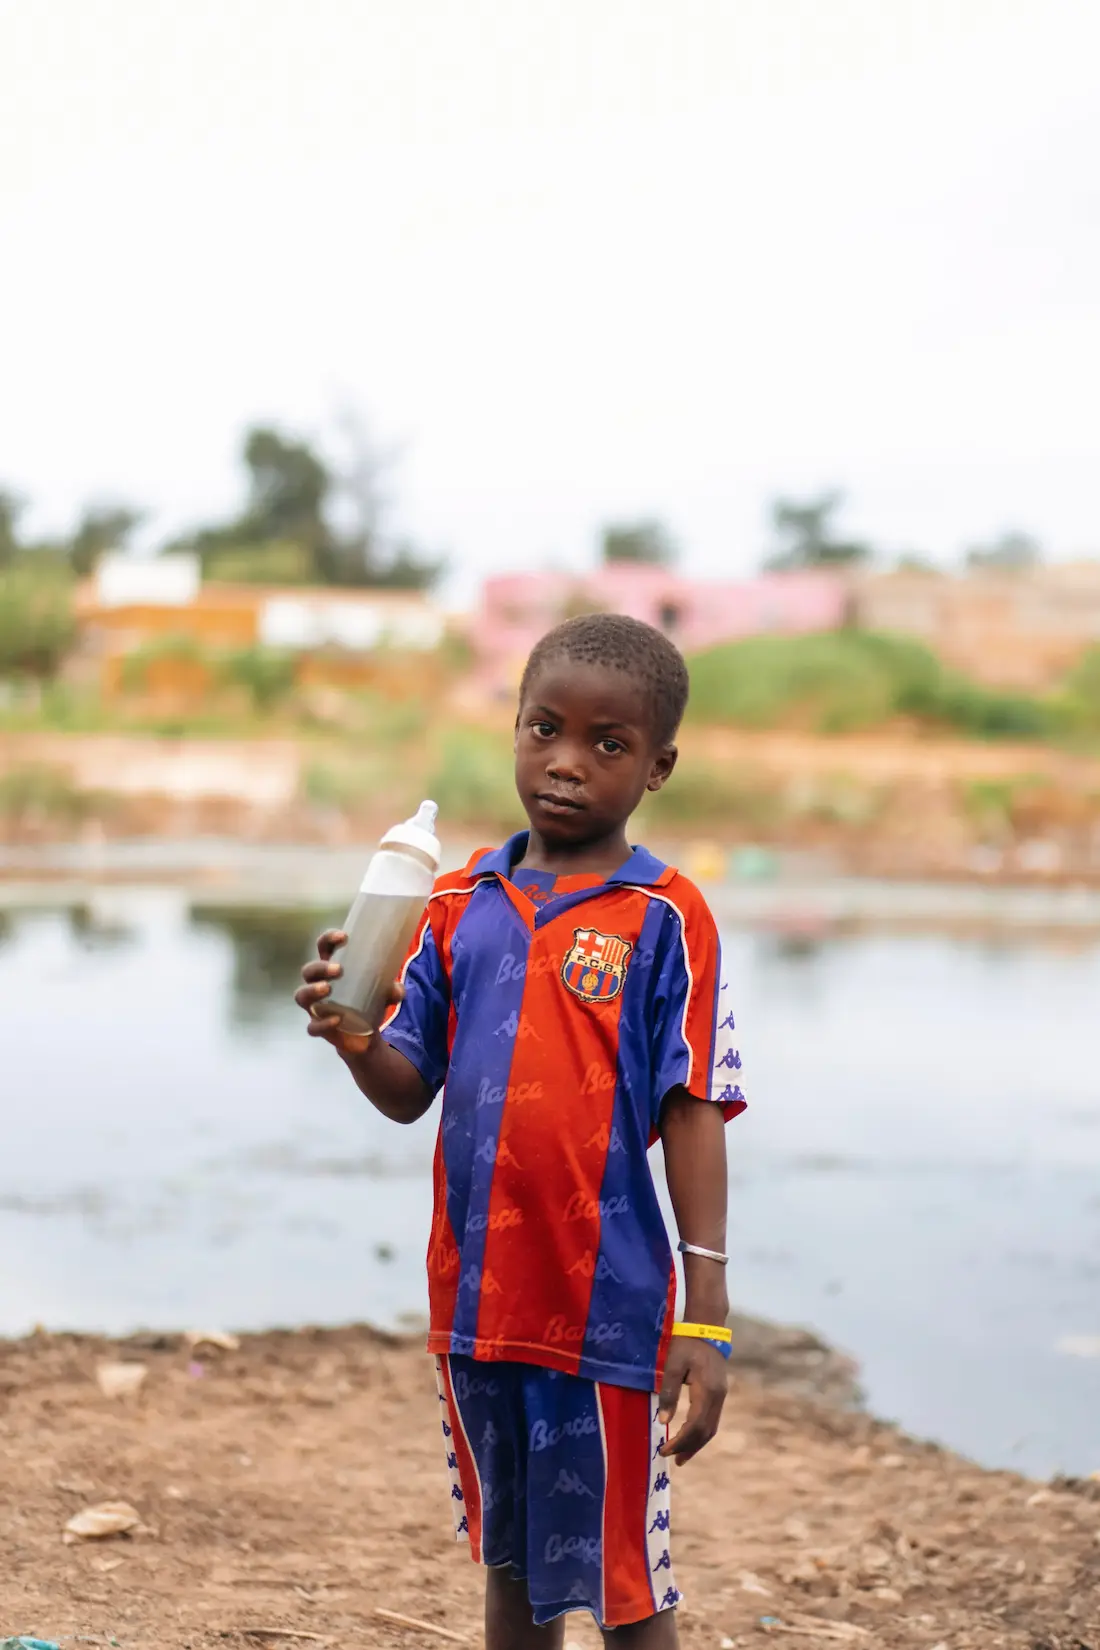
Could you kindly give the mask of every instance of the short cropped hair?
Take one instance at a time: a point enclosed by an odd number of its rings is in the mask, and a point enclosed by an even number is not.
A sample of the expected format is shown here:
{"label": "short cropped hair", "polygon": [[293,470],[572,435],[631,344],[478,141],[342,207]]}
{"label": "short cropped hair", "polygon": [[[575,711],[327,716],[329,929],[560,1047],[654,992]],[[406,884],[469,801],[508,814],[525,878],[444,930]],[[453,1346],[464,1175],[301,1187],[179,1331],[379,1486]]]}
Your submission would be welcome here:
{"label": "short cropped hair", "polygon": [[563,657],[578,663],[602,665],[630,676],[644,689],[648,700],[652,731],[657,745],[669,744],[675,737],[687,703],[689,688],[688,670],[680,652],[668,638],[653,626],[622,614],[596,613],[571,618],[545,634],[536,644],[527,661],[520,686],[521,703],[534,674],[553,660]]}

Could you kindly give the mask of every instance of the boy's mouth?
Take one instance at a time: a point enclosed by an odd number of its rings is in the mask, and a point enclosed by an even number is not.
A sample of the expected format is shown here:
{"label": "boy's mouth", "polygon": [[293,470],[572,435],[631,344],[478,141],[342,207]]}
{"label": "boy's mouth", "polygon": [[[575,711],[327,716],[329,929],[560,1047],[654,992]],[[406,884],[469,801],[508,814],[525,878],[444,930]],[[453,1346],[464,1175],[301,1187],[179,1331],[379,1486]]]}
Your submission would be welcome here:
{"label": "boy's mouth", "polygon": [[583,810],[584,804],[578,800],[560,793],[538,793],[537,800],[547,812],[560,816],[565,816]]}

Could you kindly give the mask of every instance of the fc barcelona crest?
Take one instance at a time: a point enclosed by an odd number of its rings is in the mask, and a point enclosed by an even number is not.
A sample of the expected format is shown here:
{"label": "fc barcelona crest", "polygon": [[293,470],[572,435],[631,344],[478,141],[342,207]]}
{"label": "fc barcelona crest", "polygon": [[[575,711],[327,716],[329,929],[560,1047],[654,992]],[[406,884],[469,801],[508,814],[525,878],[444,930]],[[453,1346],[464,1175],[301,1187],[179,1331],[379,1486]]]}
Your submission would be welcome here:
{"label": "fc barcelona crest", "polygon": [[563,983],[576,996],[585,1001],[596,1003],[610,1001],[621,992],[628,961],[633,945],[616,935],[607,935],[591,929],[575,929],[573,944],[565,954],[561,972]]}

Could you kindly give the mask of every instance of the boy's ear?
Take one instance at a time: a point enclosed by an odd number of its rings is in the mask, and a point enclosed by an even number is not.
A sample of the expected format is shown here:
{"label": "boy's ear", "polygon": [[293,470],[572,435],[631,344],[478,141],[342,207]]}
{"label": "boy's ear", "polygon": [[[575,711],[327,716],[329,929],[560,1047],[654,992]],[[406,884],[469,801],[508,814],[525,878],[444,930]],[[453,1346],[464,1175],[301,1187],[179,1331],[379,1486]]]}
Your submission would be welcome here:
{"label": "boy's ear", "polygon": [[661,789],[672,773],[678,758],[678,747],[674,744],[663,746],[654,759],[647,785],[647,791],[655,792]]}

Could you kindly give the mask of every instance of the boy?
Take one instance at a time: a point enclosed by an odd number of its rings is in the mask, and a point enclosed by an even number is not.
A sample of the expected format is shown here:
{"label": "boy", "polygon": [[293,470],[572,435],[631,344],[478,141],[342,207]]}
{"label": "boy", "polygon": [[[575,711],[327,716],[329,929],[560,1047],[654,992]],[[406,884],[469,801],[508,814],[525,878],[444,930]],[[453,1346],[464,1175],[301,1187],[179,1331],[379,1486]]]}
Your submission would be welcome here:
{"label": "boy", "polygon": [[[515,733],[516,785],[531,828],[438,881],[381,1035],[349,1037],[323,1009],[342,933],[323,934],[295,1000],[310,1013],[309,1033],[334,1043],[363,1093],[393,1121],[414,1122],[445,1088],[435,1162],[435,1209],[428,1255],[431,1352],[435,1352],[457,1530],[486,1569],[486,1650],[557,1650],[566,1610],[588,1608],[616,1650],[672,1650],[677,1645],[666,1461],[686,1462],[715,1434],[725,1394],[728,1308],[724,1271],[727,1188],[723,1123],[745,1107],[715,924],[699,892],[680,874],[627,842],[626,824],[646,792],[659,790],[672,774],[689,681],[682,657],[659,631],[620,615],[590,615],[562,624],[536,644],[523,675]],[[685,1324],[674,1326],[675,1270],[646,1155],[658,1137],[685,1258]],[[687,1382],[688,1416],[671,1441],[667,1431]]]}

